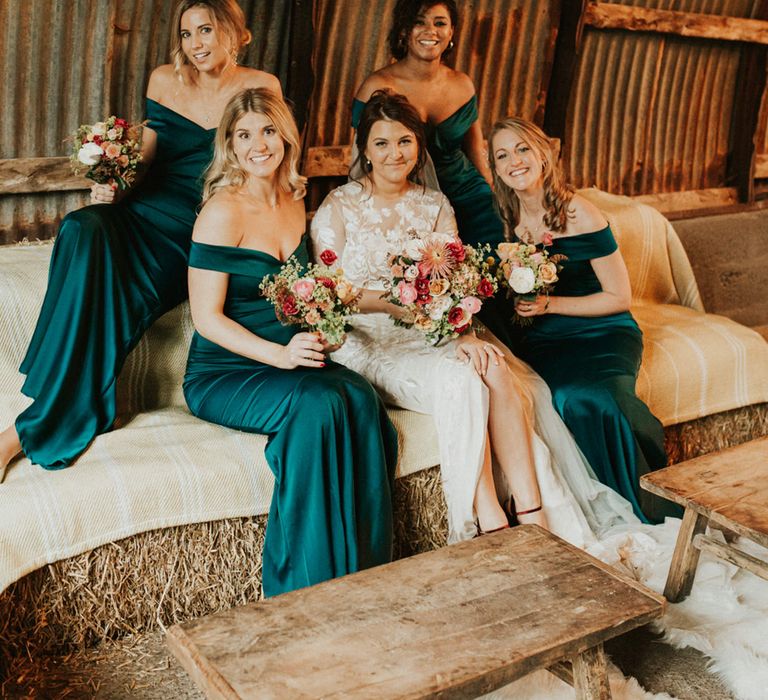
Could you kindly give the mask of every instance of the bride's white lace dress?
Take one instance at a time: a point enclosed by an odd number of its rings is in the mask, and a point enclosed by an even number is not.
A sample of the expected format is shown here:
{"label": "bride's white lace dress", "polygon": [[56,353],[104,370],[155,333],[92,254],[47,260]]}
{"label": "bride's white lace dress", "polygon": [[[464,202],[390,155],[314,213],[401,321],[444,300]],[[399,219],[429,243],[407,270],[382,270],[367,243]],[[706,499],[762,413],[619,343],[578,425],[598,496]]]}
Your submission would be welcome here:
{"label": "bride's white lace dress", "polygon": [[[473,367],[455,358],[454,341],[431,347],[420,331],[395,326],[388,314],[374,313],[354,315],[346,343],[332,358],[367,377],[389,404],[433,415],[439,440],[442,481],[448,509],[449,542],[473,537],[476,533],[473,499],[483,460],[487,430],[489,397],[487,388]],[[402,252],[409,238],[408,231],[458,233],[452,209],[442,193],[415,185],[393,205],[380,204],[354,180],[331,192],[313,218],[311,232],[316,255],[326,248],[335,251],[348,278],[360,288],[382,290],[389,254]],[[506,350],[487,330],[481,333],[506,351],[506,359],[521,388],[532,400],[535,416],[534,455],[543,505],[552,531],[580,547],[588,545],[614,525],[637,522],[627,501],[597,481],[552,405],[548,387],[531,369]]]}

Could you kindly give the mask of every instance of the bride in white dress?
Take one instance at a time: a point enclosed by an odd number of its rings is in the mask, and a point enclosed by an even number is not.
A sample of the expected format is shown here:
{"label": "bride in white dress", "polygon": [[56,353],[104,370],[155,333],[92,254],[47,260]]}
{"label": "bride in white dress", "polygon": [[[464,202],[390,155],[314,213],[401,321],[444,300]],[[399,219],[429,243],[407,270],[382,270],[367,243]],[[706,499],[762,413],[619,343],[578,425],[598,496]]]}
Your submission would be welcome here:
{"label": "bride in white dress", "polygon": [[510,495],[517,521],[539,523],[578,546],[587,546],[614,525],[637,522],[627,501],[597,481],[553,407],[546,383],[515,357],[488,330],[481,329],[437,347],[429,346],[420,331],[396,326],[389,315],[402,313],[402,309],[381,299],[390,254],[403,252],[411,230],[423,235],[438,232],[458,236],[453,210],[444,195],[417,183],[426,148],[422,123],[412,106],[401,96],[379,91],[368,102],[359,124],[356,139],[365,176],[332,191],[315,214],[311,229],[315,255],[328,248],[334,251],[348,278],[362,290],[361,312],[351,320],[353,329],[333,359],[363,374],[380,392],[387,403],[433,416],[439,438],[442,482],[448,510],[449,543],[486,532],[506,527],[508,517],[503,507]]}

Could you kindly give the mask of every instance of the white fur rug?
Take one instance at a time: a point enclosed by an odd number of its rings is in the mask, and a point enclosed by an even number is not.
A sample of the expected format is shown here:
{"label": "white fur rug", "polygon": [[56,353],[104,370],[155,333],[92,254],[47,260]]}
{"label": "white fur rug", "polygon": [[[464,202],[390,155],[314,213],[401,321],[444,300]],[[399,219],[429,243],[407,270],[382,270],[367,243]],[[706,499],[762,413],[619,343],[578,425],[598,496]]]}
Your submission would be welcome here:
{"label": "white fur rug", "polygon": [[[481,700],[575,700],[575,692],[573,688],[547,671],[542,670],[533,673],[498,690],[483,696]],[[609,681],[613,700],[676,700],[666,693],[656,694],[646,692],[634,678],[626,678],[615,666],[609,664]]]}
{"label": "white fur rug", "polygon": [[[739,700],[765,700],[768,696],[768,582],[735,566],[706,554],[702,554],[691,595],[680,604],[670,604],[664,617],[655,624],[656,629],[664,633],[663,641],[678,648],[693,647],[710,659],[709,670],[719,677]],[[681,520],[669,518],[663,525],[626,527],[622,532],[617,531],[588,551],[609,563],[621,566],[639,581],[658,592],[663,590],[677,534]],[[734,545],[768,562],[768,551],[741,537]],[[722,538],[720,531],[710,531],[709,535]]]}

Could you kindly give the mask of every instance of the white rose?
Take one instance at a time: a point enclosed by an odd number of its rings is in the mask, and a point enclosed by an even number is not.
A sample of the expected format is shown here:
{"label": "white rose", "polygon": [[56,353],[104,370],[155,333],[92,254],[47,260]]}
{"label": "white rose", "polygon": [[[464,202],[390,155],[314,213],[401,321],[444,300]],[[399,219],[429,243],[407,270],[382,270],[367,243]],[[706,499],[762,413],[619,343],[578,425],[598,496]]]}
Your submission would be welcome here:
{"label": "white rose", "polygon": [[512,269],[509,279],[509,283],[514,292],[521,294],[529,293],[534,290],[535,280],[535,274],[530,268],[524,267],[517,267]]}
{"label": "white rose", "polygon": [[97,122],[91,126],[91,131],[93,135],[104,136],[106,133],[106,124],[103,122]]}
{"label": "white rose", "polygon": [[404,277],[407,281],[412,282],[417,278],[419,273],[418,269],[415,265],[411,265],[405,269],[404,273]]}
{"label": "white rose", "polygon": [[413,260],[418,261],[422,259],[422,241],[419,239],[410,239],[405,244],[405,256]]}
{"label": "white rose", "polygon": [[450,296],[445,295],[437,298],[428,304],[428,311],[429,317],[433,320],[439,320],[452,305],[453,302]]}
{"label": "white rose", "polygon": [[103,151],[100,146],[91,142],[87,142],[78,150],[77,159],[82,163],[89,166],[97,164],[101,159],[103,155]]}

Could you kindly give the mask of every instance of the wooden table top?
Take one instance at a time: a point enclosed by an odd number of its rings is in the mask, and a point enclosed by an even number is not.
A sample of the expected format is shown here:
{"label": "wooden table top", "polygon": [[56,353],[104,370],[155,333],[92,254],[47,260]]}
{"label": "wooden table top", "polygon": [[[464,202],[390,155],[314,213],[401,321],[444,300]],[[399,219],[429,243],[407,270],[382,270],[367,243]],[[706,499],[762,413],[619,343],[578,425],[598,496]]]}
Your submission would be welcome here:
{"label": "wooden table top", "polygon": [[642,476],[639,482],[642,488],[708,516],[717,523],[731,528],[768,548],[768,436],[730,448],[698,457]]}
{"label": "wooden table top", "polygon": [[492,690],[530,672],[576,654],[663,615],[664,598],[535,525],[527,525],[503,531],[172,627],[166,638],[173,652],[209,697],[234,698],[426,698],[441,690],[440,697],[468,697]]}

